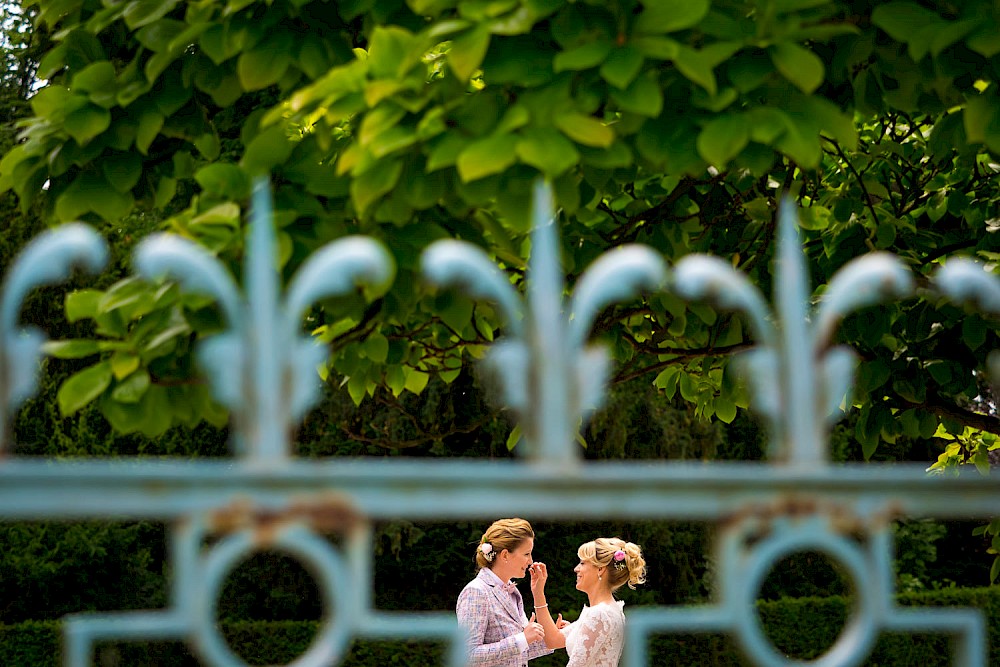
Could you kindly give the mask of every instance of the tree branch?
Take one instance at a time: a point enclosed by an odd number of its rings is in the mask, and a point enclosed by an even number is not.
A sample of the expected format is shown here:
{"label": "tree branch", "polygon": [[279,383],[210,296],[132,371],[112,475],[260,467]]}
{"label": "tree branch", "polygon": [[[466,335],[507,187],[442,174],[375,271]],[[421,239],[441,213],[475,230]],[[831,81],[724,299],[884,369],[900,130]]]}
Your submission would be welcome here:
{"label": "tree branch", "polygon": [[989,433],[1000,435],[1000,419],[988,415],[963,408],[953,403],[947,402],[937,395],[928,395],[926,400],[921,403],[916,403],[900,398],[907,406],[915,408],[923,408],[942,418],[952,419],[966,426]]}

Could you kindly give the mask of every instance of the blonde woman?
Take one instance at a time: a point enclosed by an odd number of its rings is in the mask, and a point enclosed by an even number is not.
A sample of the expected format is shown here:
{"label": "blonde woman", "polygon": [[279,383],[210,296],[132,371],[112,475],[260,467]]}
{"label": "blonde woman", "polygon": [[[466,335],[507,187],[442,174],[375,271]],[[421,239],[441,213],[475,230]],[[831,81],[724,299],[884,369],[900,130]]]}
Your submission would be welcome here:
{"label": "blonde woman", "polygon": [[459,624],[467,631],[468,666],[473,667],[526,667],[528,660],[553,652],[545,645],[543,628],[535,619],[535,614],[529,620],[525,613],[522,597],[512,580],[524,577],[532,562],[534,534],[529,521],[517,518],[496,520],[483,535],[476,551],[477,576],[465,586],[458,599],[456,610]]}
{"label": "blonde woman", "polygon": [[533,563],[531,567],[531,587],[536,615],[544,630],[545,644],[552,649],[566,647],[569,659],[567,667],[617,667],[623,650],[625,622],[623,602],[615,599],[614,592],[626,583],[632,588],[645,582],[646,566],[639,545],[615,537],[597,539],[582,545],[578,550],[579,562],[574,569],[577,589],[587,594],[588,600],[577,621],[566,624],[561,615],[554,621],[547,605],[544,589],[547,578],[547,569],[544,563]]}

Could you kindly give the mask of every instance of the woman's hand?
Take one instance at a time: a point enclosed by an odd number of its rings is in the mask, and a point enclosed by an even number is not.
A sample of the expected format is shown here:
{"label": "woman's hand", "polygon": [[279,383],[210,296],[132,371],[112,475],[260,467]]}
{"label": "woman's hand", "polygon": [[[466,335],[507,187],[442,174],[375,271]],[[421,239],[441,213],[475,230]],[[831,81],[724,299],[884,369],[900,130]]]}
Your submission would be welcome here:
{"label": "woman's hand", "polygon": [[562,617],[561,613],[560,613],[555,623],[557,629],[561,630],[563,628],[571,624],[569,622],[564,620]]}
{"label": "woman's hand", "polygon": [[534,562],[529,566],[530,578],[530,587],[535,604],[544,603],[544,589],[547,578],[547,568],[545,564],[541,562]]}
{"label": "woman's hand", "polygon": [[524,632],[525,638],[529,644],[544,639],[544,630],[542,625],[536,621],[536,615],[533,613],[527,624],[524,628]]}

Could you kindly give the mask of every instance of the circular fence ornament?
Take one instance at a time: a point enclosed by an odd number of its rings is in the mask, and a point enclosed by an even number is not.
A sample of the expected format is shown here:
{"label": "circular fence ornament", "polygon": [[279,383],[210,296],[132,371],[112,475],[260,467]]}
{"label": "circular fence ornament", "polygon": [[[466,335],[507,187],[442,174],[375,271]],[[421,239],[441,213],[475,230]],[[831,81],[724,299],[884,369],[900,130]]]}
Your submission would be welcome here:
{"label": "circular fence ornament", "polygon": [[[758,665],[780,667],[792,664],[806,664],[818,667],[829,667],[860,664],[871,650],[881,626],[880,611],[882,592],[873,573],[873,564],[860,543],[848,536],[834,531],[824,517],[813,517],[802,521],[783,518],[772,520],[767,534],[743,552],[738,568],[727,568],[729,591],[735,594],[742,612],[736,614],[736,637],[748,656]],[[844,627],[836,641],[821,657],[811,661],[793,660],[779,652],[764,632],[756,601],[766,576],[776,564],[789,555],[806,551],[826,554],[843,567],[854,591],[854,604]]]}
{"label": "circular fence ornament", "polygon": [[232,651],[219,629],[217,621],[217,603],[224,580],[235,566],[264,547],[281,551],[298,558],[317,581],[324,601],[324,618],[317,634],[308,650],[287,667],[326,667],[339,664],[346,654],[350,637],[351,599],[346,565],[335,547],[302,524],[288,524],[262,539],[260,532],[252,529],[243,530],[226,537],[213,547],[203,562],[203,590],[197,597],[195,627],[195,646],[209,664],[224,667],[243,667],[248,664]]}

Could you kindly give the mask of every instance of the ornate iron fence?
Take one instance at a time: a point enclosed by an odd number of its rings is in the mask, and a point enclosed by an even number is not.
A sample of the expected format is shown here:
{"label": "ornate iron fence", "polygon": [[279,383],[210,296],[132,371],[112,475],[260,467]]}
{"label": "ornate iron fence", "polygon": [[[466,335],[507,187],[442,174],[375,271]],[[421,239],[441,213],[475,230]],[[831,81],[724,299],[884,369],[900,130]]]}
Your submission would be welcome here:
{"label": "ornate iron fence", "polygon": [[[689,519],[719,524],[716,599],[707,605],[636,608],[629,613],[626,666],[646,665],[649,637],[660,632],[729,633],[757,665],[793,664],[764,635],[754,602],[766,573],[785,556],[800,551],[821,551],[842,566],[855,587],[854,608],[837,642],[812,665],[854,665],[864,661],[880,631],[953,634],[957,665],[986,665],[985,626],[978,609],[902,608],[895,603],[891,522],[900,516],[991,517],[1000,514],[1000,482],[987,476],[928,477],[920,465],[831,465],[828,431],[853,380],[854,352],[830,345],[836,325],[850,310],[911,293],[914,284],[906,269],[891,255],[875,254],[852,261],[835,276],[816,311],[809,310],[809,283],[792,205],[783,204],[773,313],[759,291],[722,259],[689,255],[670,272],[656,252],[638,245],[609,251],[587,270],[566,304],[548,188],[536,188],[532,255],[525,299],[480,249],[455,241],[436,242],[423,255],[429,282],[496,302],[506,317],[508,336],[494,344],[488,359],[502,376],[505,400],[520,416],[527,457],[517,462],[378,460],[300,461],[290,455],[289,430],[315,402],[324,349],[298,333],[301,314],[317,298],[392,279],[392,258],[377,242],[361,237],[344,238],[316,252],[280,294],[267,185],[257,185],[243,292],[215,259],[195,244],[163,234],[144,241],[136,253],[137,273],[150,278],[172,277],[190,290],[213,295],[228,321],[229,331],[203,342],[198,355],[215,396],[233,412],[234,458],[228,461],[50,460],[4,459],[0,466],[0,518],[5,520],[110,518],[167,521],[173,574],[169,608],[153,611],[71,615],[65,622],[64,665],[89,665],[95,641],[184,639],[209,666],[244,665],[228,647],[216,624],[216,601],[230,568],[259,549],[279,549],[297,558],[313,573],[326,603],[318,636],[293,666],[338,665],[353,638],[421,638],[449,643],[449,664],[463,664],[463,641],[452,614],[385,612],[373,606],[373,523],[386,519],[495,519],[497,492],[503,492],[502,512],[555,519]],[[642,290],[669,289],[688,299],[713,299],[722,307],[744,311],[751,322],[758,347],[742,357],[754,390],[753,407],[770,422],[769,463],[583,462],[574,438],[579,422],[601,401],[610,363],[605,350],[587,345],[590,326],[601,307]],[[21,299],[36,285],[64,279],[75,262],[97,271],[106,254],[102,240],[84,226],[72,225],[36,238],[7,273],[0,303],[0,447],[8,446],[10,415],[33,390],[44,335],[17,326]],[[938,290],[955,301],[976,301],[983,311],[1000,312],[1000,282],[971,262],[953,260],[934,277]],[[343,538],[335,545],[324,537],[333,532]]]}

